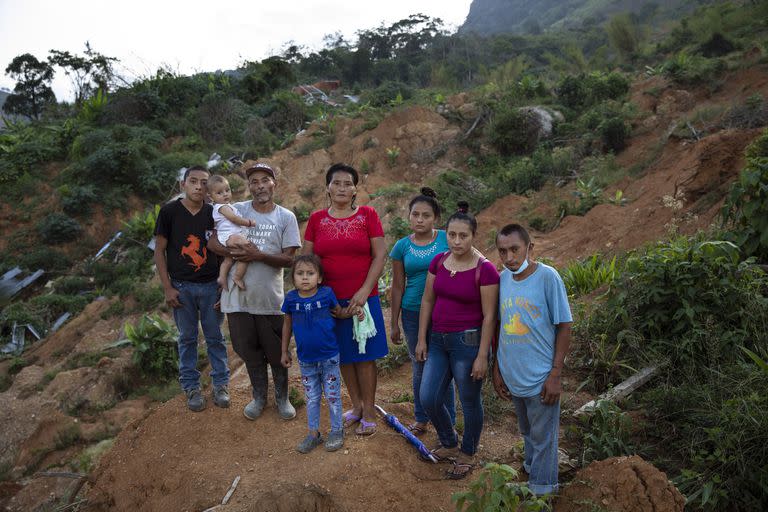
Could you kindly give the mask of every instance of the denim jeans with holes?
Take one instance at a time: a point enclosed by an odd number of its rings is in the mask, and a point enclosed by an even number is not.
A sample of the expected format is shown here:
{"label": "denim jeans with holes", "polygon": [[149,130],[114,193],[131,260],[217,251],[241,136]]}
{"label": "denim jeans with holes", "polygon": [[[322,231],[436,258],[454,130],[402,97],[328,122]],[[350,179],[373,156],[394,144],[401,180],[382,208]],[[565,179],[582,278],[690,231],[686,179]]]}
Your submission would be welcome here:
{"label": "denim jeans with holes", "polygon": [[201,324],[206,343],[208,357],[211,367],[211,380],[215,386],[228,385],[229,373],[225,341],[221,329],[223,314],[213,308],[218,299],[218,286],[215,280],[205,283],[173,280],[172,285],[179,293],[178,297],[181,307],[173,308],[173,316],[179,332],[178,346],[179,352],[179,380],[183,391],[200,387],[200,373],[197,369],[198,353],[198,324]]}
{"label": "denim jeans with holes", "polygon": [[529,475],[528,488],[538,496],[557,492],[558,486],[558,441],[560,406],[559,399],[554,405],[545,405],[539,395],[529,397],[512,397],[518,420],[519,428],[524,440],[524,469]]}
{"label": "denim jeans with holes", "polygon": [[330,428],[332,432],[339,432],[343,430],[342,418],[341,380],[338,356],[325,360],[311,363],[299,362],[302,380],[305,392],[308,427],[310,431],[319,431],[319,425],[321,400],[324,393],[330,414]]}
{"label": "denim jeans with holes", "polygon": [[[414,412],[415,420],[420,423],[429,423],[429,418],[421,403],[420,394],[421,383],[423,376],[424,362],[417,361],[415,357],[415,350],[418,340],[419,318],[420,312],[410,310],[403,308],[401,311],[401,319],[403,332],[412,366],[412,384],[414,404]],[[455,425],[456,414],[454,386],[451,381],[446,394],[444,404],[447,409],[453,425]],[[430,333],[428,330],[427,335],[427,339],[429,339]]]}
{"label": "denim jeans with holes", "polygon": [[445,395],[452,379],[455,380],[464,415],[464,429],[460,450],[469,456],[476,453],[483,426],[483,412],[481,394],[483,380],[474,380],[471,375],[473,363],[479,354],[479,328],[461,332],[449,333],[431,332],[420,392],[421,401],[438,435],[441,445],[447,447],[455,447],[459,442],[444,401]]}

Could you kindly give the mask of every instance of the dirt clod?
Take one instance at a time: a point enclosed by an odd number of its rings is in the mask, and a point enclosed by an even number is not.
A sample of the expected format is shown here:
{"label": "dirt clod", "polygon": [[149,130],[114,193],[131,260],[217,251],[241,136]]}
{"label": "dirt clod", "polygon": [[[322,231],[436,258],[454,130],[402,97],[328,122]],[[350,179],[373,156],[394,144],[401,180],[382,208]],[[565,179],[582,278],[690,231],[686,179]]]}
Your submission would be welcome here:
{"label": "dirt clod", "polygon": [[683,512],[685,500],[681,494],[668,480],[665,474],[638,456],[616,457],[593,463],[578,472],[572,481],[563,491],[555,509],[558,512],[586,512],[597,509],[612,512]]}

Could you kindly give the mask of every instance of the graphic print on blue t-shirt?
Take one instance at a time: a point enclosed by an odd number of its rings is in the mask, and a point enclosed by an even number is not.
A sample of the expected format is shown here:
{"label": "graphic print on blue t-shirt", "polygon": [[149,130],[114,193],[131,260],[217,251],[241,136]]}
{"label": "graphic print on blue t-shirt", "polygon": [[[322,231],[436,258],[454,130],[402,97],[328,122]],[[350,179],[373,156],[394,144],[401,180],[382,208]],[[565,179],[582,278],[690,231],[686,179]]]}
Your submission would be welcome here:
{"label": "graphic print on blue t-shirt", "polygon": [[339,347],[334,331],[335,321],[330,312],[339,303],[330,287],[320,286],[315,294],[310,297],[301,297],[296,289],[287,293],[281,309],[285,313],[291,316],[292,327],[297,347],[297,354],[300,362],[311,363],[325,360],[339,355]]}
{"label": "graphic print on blue t-shirt", "polygon": [[498,356],[499,368],[503,378],[512,395],[520,397],[534,396],[540,392],[541,387],[551,371],[554,355],[557,324],[571,322],[572,318],[565,288],[561,278],[555,269],[538,262],[534,272],[522,281],[515,281],[510,271],[505,269],[501,274],[500,283],[499,317],[500,321]]}

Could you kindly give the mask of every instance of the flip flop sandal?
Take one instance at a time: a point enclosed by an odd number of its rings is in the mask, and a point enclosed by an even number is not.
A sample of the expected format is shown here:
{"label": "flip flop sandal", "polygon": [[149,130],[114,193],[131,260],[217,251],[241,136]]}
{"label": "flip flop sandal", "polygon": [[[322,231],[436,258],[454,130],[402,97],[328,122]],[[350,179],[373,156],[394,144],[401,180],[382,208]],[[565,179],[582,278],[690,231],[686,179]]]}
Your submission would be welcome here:
{"label": "flip flop sandal", "polygon": [[472,471],[474,467],[472,463],[465,463],[454,461],[451,469],[447,470],[445,474],[447,479],[458,480],[466,478]]}
{"label": "flip flop sandal", "polygon": [[344,412],[342,417],[343,421],[343,427],[346,429],[350,428],[353,425],[361,420],[361,416],[354,414],[353,410],[349,410]]}
{"label": "flip flop sandal", "polygon": [[376,433],[377,422],[369,422],[362,418],[360,418],[360,424],[355,431],[356,435],[366,436],[370,436]]}
{"label": "flip flop sandal", "polygon": [[412,423],[407,427],[409,431],[418,437],[426,433],[427,431],[426,426],[423,426],[417,423]]}

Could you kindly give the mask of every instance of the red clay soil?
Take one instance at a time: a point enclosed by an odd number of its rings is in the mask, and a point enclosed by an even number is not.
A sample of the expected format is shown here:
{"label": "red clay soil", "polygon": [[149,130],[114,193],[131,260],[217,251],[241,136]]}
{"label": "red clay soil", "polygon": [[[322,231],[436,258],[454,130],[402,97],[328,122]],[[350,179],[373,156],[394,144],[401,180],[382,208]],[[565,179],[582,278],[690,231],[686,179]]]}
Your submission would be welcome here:
{"label": "red clay soil", "polygon": [[637,456],[616,457],[593,463],[577,472],[570,484],[563,491],[555,506],[555,512],[591,512],[595,510],[603,510],[607,512],[680,512],[684,510],[685,499],[681,494],[668,480],[667,475]]}
{"label": "red clay soil", "polygon": [[[340,452],[326,453],[321,446],[307,456],[296,453],[295,446],[306,433],[306,412],[300,407],[296,419],[286,422],[278,417],[271,401],[263,416],[253,423],[242,416],[242,408],[250,398],[246,380],[241,373],[233,386],[231,409],[219,409],[209,404],[203,413],[193,414],[186,409],[183,397],[177,397],[161,407],[145,420],[126,427],[109,453],[105,455],[94,475],[94,483],[88,494],[89,510],[179,510],[200,511],[219,503],[237,475],[242,478],[230,502],[223,510],[240,511],[284,510],[298,511],[333,510],[337,511],[452,510],[450,495],[467,484],[444,480],[443,473],[447,466],[422,462],[403,438],[380,422],[377,434],[366,438],[348,434]],[[383,403],[384,407],[404,419],[411,417],[406,405]],[[327,430],[327,411],[324,405],[321,428]],[[435,443],[434,434],[429,434],[426,443]]]}

